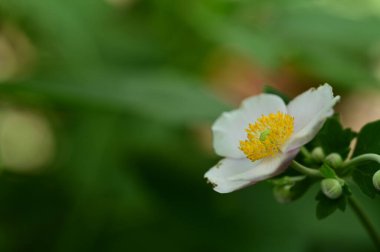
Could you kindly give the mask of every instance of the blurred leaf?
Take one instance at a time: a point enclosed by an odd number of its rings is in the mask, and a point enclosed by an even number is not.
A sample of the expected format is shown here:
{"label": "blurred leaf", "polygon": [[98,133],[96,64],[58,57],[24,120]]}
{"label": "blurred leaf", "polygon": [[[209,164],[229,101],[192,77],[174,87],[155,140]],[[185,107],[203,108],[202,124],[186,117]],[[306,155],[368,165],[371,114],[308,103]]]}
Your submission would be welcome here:
{"label": "blurred leaf", "polygon": [[329,165],[325,164],[323,164],[320,169],[321,174],[326,178],[335,178],[333,179],[337,178],[337,176],[334,170]]}
{"label": "blurred leaf", "polygon": [[321,81],[327,82],[346,87],[353,87],[358,86],[357,82],[366,83],[363,85],[368,85],[379,86],[378,82],[374,78],[372,72],[368,67],[368,64],[371,60],[365,51],[380,39],[380,33],[377,28],[380,22],[378,17],[371,18],[369,17],[358,19],[347,18],[340,15],[334,15],[314,5],[306,5],[302,8],[289,8],[283,12],[281,18],[276,19],[271,26],[272,31],[277,33],[278,39],[287,42],[290,49],[288,57],[293,58],[304,71]]}
{"label": "blurred leaf", "polygon": [[298,199],[302,197],[310,188],[316,181],[315,180],[310,178],[307,178],[303,180],[295,183],[294,186],[292,186],[290,190],[292,194],[292,199],[293,201]]}
{"label": "blurred leaf", "polygon": [[369,166],[369,162],[367,165],[363,164],[357,166],[353,172],[352,177],[355,182],[359,187],[364,194],[371,198],[373,198],[379,193],[374,186],[372,182],[372,178],[375,172],[379,170],[379,167],[377,167],[373,164]]}
{"label": "blurred leaf", "polygon": [[278,96],[282,98],[282,99],[287,105],[290,101],[290,98],[286,95],[274,88],[270,86],[268,86],[266,85],[263,90],[264,93],[273,94]]}
{"label": "blurred leaf", "polygon": [[338,208],[342,210],[342,211],[345,210],[347,200],[346,200],[345,196],[342,196],[337,199],[330,199],[324,195],[322,191],[319,191],[318,195],[317,193],[316,199],[318,202],[316,209],[316,213],[317,219],[321,220],[326,218],[335,212]]}
{"label": "blurred leaf", "polygon": [[341,155],[344,160],[346,158],[350,150],[350,144],[353,139],[357,134],[348,128],[344,130],[338,118],[334,116],[327,119],[324,125],[315,138],[308,144],[308,148],[312,149],[316,147],[322,147],[326,155],[333,153],[337,153]]}
{"label": "blurred leaf", "polygon": [[247,25],[238,22],[225,16],[224,13],[218,13],[213,9],[209,8],[202,2],[198,2],[193,8],[193,14],[188,20],[199,32],[202,36],[210,39],[216,43],[228,48],[242,55],[246,55],[255,60],[259,64],[266,67],[273,68],[279,65],[279,56],[282,51],[282,44],[277,41],[272,35],[272,33],[267,33],[262,30],[256,30],[252,33],[253,29]]}
{"label": "blurred leaf", "polygon": [[377,28],[379,21],[379,17],[365,17],[356,20],[351,18],[340,15],[336,15],[312,5],[305,5],[304,8],[289,8],[283,12],[282,18],[276,20],[281,22],[275,23],[279,33],[289,40],[298,41],[297,45],[306,48],[314,46],[312,42],[319,41],[318,45],[324,48],[329,47],[337,49],[340,57],[344,50],[359,51],[367,46],[372,42],[380,38],[380,32]]}
{"label": "blurred leaf", "polygon": [[[226,64],[215,64],[215,59],[248,60],[254,68],[250,81],[263,78],[285,83],[326,82],[345,88],[360,88],[366,84],[379,85],[373,77],[379,56],[378,48],[380,19],[375,9],[367,16],[347,17],[330,8],[330,1],[305,2],[300,0],[273,1],[225,0],[176,1],[170,0],[7,0],[0,3],[0,30],[1,65],[7,63],[6,51],[1,45],[8,40],[2,32],[3,23],[15,25],[35,47],[37,64],[10,83],[0,85],[0,96],[4,106],[41,109],[51,117],[58,142],[56,163],[42,174],[19,176],[3,172],[0,185],[0,251],[6,251],[168,251],[304,251],[371,251],[365,234],[356,228],[357,222],[351,215],[336,216],[322,225],[309,217],[314,205],[310,197],[281,208],[273,201],[265,183],[228,195],[221,196],[212,191],[202,179],[204,172],[216,162],[209,147],[209,123],[229,107],[215,97],[202,80],[214,80],[209,70]],[[330,151],[346,153],[350,134],[340,127],[330,127],[320,142]],[[298,198],[315,182],[306,179],[294,185],[291,192]],[[343,210],[346,202],[340,200],[336,208]],[[358,12],[366,3],[355,3]],[[293,170],[287,170],[290,176],[296,175]],[[337,240],[337,232],[345,242]],[[217,69],[229,73],[228,69]]]}
{"label": "blurred leaf", "polygon": [[81,83],[72,80],[70,84],[61,82],[51,83],[44,81],[37,81],[21,84],[6,84],[0,85],[0,93],[4,94],[21,95],[34,95],[55,102],[59,102],[68,105],[98,107],[120,111],[129,112],[149,118],[165,122],[176,123],[186,123],[198,121],[209,121],[214,119],[223,111],[228,107],[224,104],[208,91],[200,86],[199,82],[195,80],[181,75],[160,72],[158,73],[150,73],[130,75],[121,79],[109,78],[98,76],[92,80]]}
{"label": "blurred leaf", "polygon": [[339,211],[340,209],[343,213],[346,209],[347,207],[347,198],[343,196],[344,197],[340,197],[338,201],[338,205]]}
{"label": "blurred leaf", "polygon": [[372,122],[371,122],[365,125],[360,131],[357,138],[358,138],[357,143],[354,150],[353,157],[358,156],[362,154],[369,153],[371,153],[380,154],[380,136],[378,133],[380,130],[380,120]]}
{"label": "blurred leaf", "polygon": [[[100,60],[99,52],[94,41],[94,33],[95,29],[92,28],[95,23],[88,23],[83,17],[84,14],[88,19],[88,14],[92,12],[96,12],[99,19],[105,12],[100,8],[105,7],[95,3],[86,6],[87,13],[83,13],[84,9],[78,9],[79,3],[84,1],[70,1],[48,0],[28,1],[18,0],[12,1],[2,1],[2,8],[9,13],[13,15],[32,32],[34,32],[34,39],[39,42],[39,45],[53,54],[55,58],[51,59],[51,55],[42,54],[44,60],[43,63],[48,60],[50,64],[57,64],[61,67],[64,62],[66,67],[76,71],[89,64],[98,64]],[[58,55],[60,61],[56,63]]]}
{"label": "blurred leaf", "polygon": [[[359,133],[357,143],[354,150],[353,157],[358,156],[362,154],[369,153],[380,154],[380,134],[379,136],[380,128],[380,121],[374,121],[376,122],[369,123],[364,126]],[[354,180],[364,194],[365,194],[371,198],[375,198],[376,194],[380,194],[380,192],[375,189],[372,182],[372,178],[375,172],[380,169],[380,164],[373,161],[367,161],[369,162],[359,164],[355,167],[352,175]]]}

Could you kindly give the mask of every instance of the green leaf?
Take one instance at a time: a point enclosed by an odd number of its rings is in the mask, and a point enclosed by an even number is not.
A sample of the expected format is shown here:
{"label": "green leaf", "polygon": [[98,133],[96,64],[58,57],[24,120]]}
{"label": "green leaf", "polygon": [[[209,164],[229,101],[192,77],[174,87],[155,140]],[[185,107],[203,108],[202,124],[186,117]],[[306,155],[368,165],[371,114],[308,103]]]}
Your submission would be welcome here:
{"label": "green leaf", "polygon": [[316,181],[313,179],[311,178],[307,178],[294,184],[294,186],[292,186],[290,190],[292,193],[292,197],[293,201],[298,199],[302,197],[308,190]]}
{"label": "green leaf", "polygon": [[341,124],[338,117],[334,116],[327,119],[324,125],[312,142],[307,145],[310,150],[316,147],[322,147],[326,155],[333,153],[337,153],[341,155],[344,160],[346,158],[350,150],[350,145],[351,141],[355,138],[356,134],[355,132],[348,128],[344,129]]}
{"label": "green leaf", "polygon": [[329,165],[325,164],[324,163],[320,169],[321,174],[325,177],[328,178],[335,178],[333,179],[337,178],[337,176],[335,172]]}
{"label": "green leaf", "polygon": [[341,197],[338,199],[337,206],[339,209],[340,210],[343,212],[346,210],[347,204],[347,198],[345,197]]}
{"label": "green leaf", "polygon": [[362,192],[366,195],[371,198],[373,198],[379,193],[374,186],[372,182],[372,178],[375,172],[380,169],[375,166],[377,164],[371,164],[371,166],[367,166],[370,164],[361,164],[356,166],[352,174],[352,177],[355,182],[359,187]]}
{"label": "green leaf", "polygon": [[293,177],[286,176],[278,178],[269,180],[267,181],[269,182],[276,187],[285,187],[289,185],[291,185],[289,192],[289,199],[290,197],[292,202],[298,199],[304,195],[308,190],[317,180],[313,178],[303,176],[299,176],[300,180],[296,181],[295,182],[295,178],[299,179],[297,178],[299,177]]}
{"label": "green leaf", "polygon": [[[358,140],[354,151],[353,156],[354,157],[367,153],[380,154],[380,134],[379,136],[380,128],[380,120],[368,124],[363,127],[360,132],[358,136]],[[375,172],[380,169],[380,164],[373,161],[367,161],[369,162],[359,164],[354,167],[354,170],[352,175],[353,179],[359,187],[363,193],[373,199],[377,194],[380,194],[380,192],[375,189],[372,182],[372,178]]]}
{"label": "green leaf", "polygon": [[377,121],[373,122],[372,122],[365,125],[361,130],[358,135],[358,139],[353,155],[354,157],[363,154],[367,153],[371,153],[380,154],[380,120]]}
{"label": "green leaf", "polygon": [[316,209],[316,215],[319,220],[326,218],[332,214],[338,209],[342,211],[344,211],[346,207],[347,201],[346,197],[342,196],[335,200],[327,198],[323,193],[324,192],[320,191],[319,192],[316,197],[316,199],[318,202]]}
{"label": "green leaf", "polygon": [[28,97],[34,97],[38,100],[53,102],[64,106],[100,108],[117,111],[130,113],[161,122],[179,124],[191,123],[199,121],[212,121],[224,111],[230,108],[208,90],[203,87],[201,82],[188,76],[165,70],[166,71],[160,71],[114,74],[112,75],[102,72],[97,75],[89,77],[87,75],[81,79],[76,79],[65,82],[57,81],[51,82],[46,80],[17,83],[5,83],[0,86],[0,93],[23,98]]}
{"label": "green leaf", "polygon": [[264,86],[263,92],[269,94],[273,94],[278,96],[282,98],[285,103],[288,104],[290,102],[290,98],[286,95],[280,91],[274,88],[275,87],[267,86],[268,85]]}

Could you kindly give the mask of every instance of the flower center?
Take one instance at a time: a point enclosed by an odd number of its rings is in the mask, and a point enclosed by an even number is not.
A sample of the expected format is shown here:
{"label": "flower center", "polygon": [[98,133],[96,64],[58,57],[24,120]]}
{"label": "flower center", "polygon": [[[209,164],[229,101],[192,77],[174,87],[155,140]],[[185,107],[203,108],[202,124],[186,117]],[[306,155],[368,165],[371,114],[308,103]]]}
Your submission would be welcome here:
{"label": "flower center", "polygon": [[261,116],[254,124],[250,124],[246,130],[247,134],[247,139],[240,141],[240,148],[244,153],[249,160],[255,161],[267,157],[273,156],[279,152],[281,147],[289,138],[292,134],[294,129],[294,118],[287,114],[280,112],[279,112]]}

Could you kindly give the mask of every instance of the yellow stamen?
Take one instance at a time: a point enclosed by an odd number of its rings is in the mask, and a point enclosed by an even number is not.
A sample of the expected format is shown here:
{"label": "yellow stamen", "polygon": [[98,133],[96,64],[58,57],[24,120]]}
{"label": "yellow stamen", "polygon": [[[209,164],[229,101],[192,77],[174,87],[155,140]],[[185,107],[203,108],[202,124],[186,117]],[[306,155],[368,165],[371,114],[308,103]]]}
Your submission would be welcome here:
{"label": "yellow stamen", "polygon": [[267,157],[273,156],[279,152],[281,147],[289,138],[293,132],[294,128],[294,118],[287,114],[280,112],[279,112],[261,116],[254,124],[250,124],[246,130],[247,134],[247,139],[240,141],[240,148],[244,153],[250,160],[255,161]]}

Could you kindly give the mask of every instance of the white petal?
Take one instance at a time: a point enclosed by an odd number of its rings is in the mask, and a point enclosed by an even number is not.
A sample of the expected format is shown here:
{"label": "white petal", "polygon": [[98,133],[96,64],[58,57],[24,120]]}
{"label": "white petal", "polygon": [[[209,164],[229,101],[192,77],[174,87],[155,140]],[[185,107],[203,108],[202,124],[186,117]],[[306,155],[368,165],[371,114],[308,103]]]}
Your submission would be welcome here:
{"label": "white petal", "polygon": [[262,94],[260,95],[251,97],[243,101],[242,105],[239,109],[223,113],[212,126],[213,136],[213,145],[216,153],[221,156],[232,158],[243,158],[245,155],[239,148],[240,141],[246,139],[246,134],[245,129],[248,127],[249,123],[254,123],[260,116],[280,111],[286,113],[286,106],[281,98],[275,95],[267,94]]}
{"label": "white petal", "polygon": [[274,176],[285,170],[288,166],[291,160],[295,157],[298,152],[298,149],[286,154],[281,154],[272,158],[268,158],[254,162],[251,161],[246,158],[236,159],[227,158],[222,160],[205,174],[205,178],[214,186],[214,190],[220,193],[228,193],[258,182]]}
{"label": "white petal", "polygon": [[278,111],[286,113],[287,109],[284,102],[279,96],[271,94],[262,94],[245,99],[242,103],[242,109],[245,114],[252,124],[257,119],[263,115],[269,115],[267,114],[278,112]]}
{"label": "white petal", "polygon": [[340,97],[338,96],[334,97],[331,86],[327,84],[325,84],[316,89],[311,89],[298,96],[288,104],[288,113],[293,116],[295,121],[294,132],[287,144],[281,149],[285,150],[289,150],[300,147],[314,138],[323,125],[327,117],[333,116],[333,106],[339,101]]}

